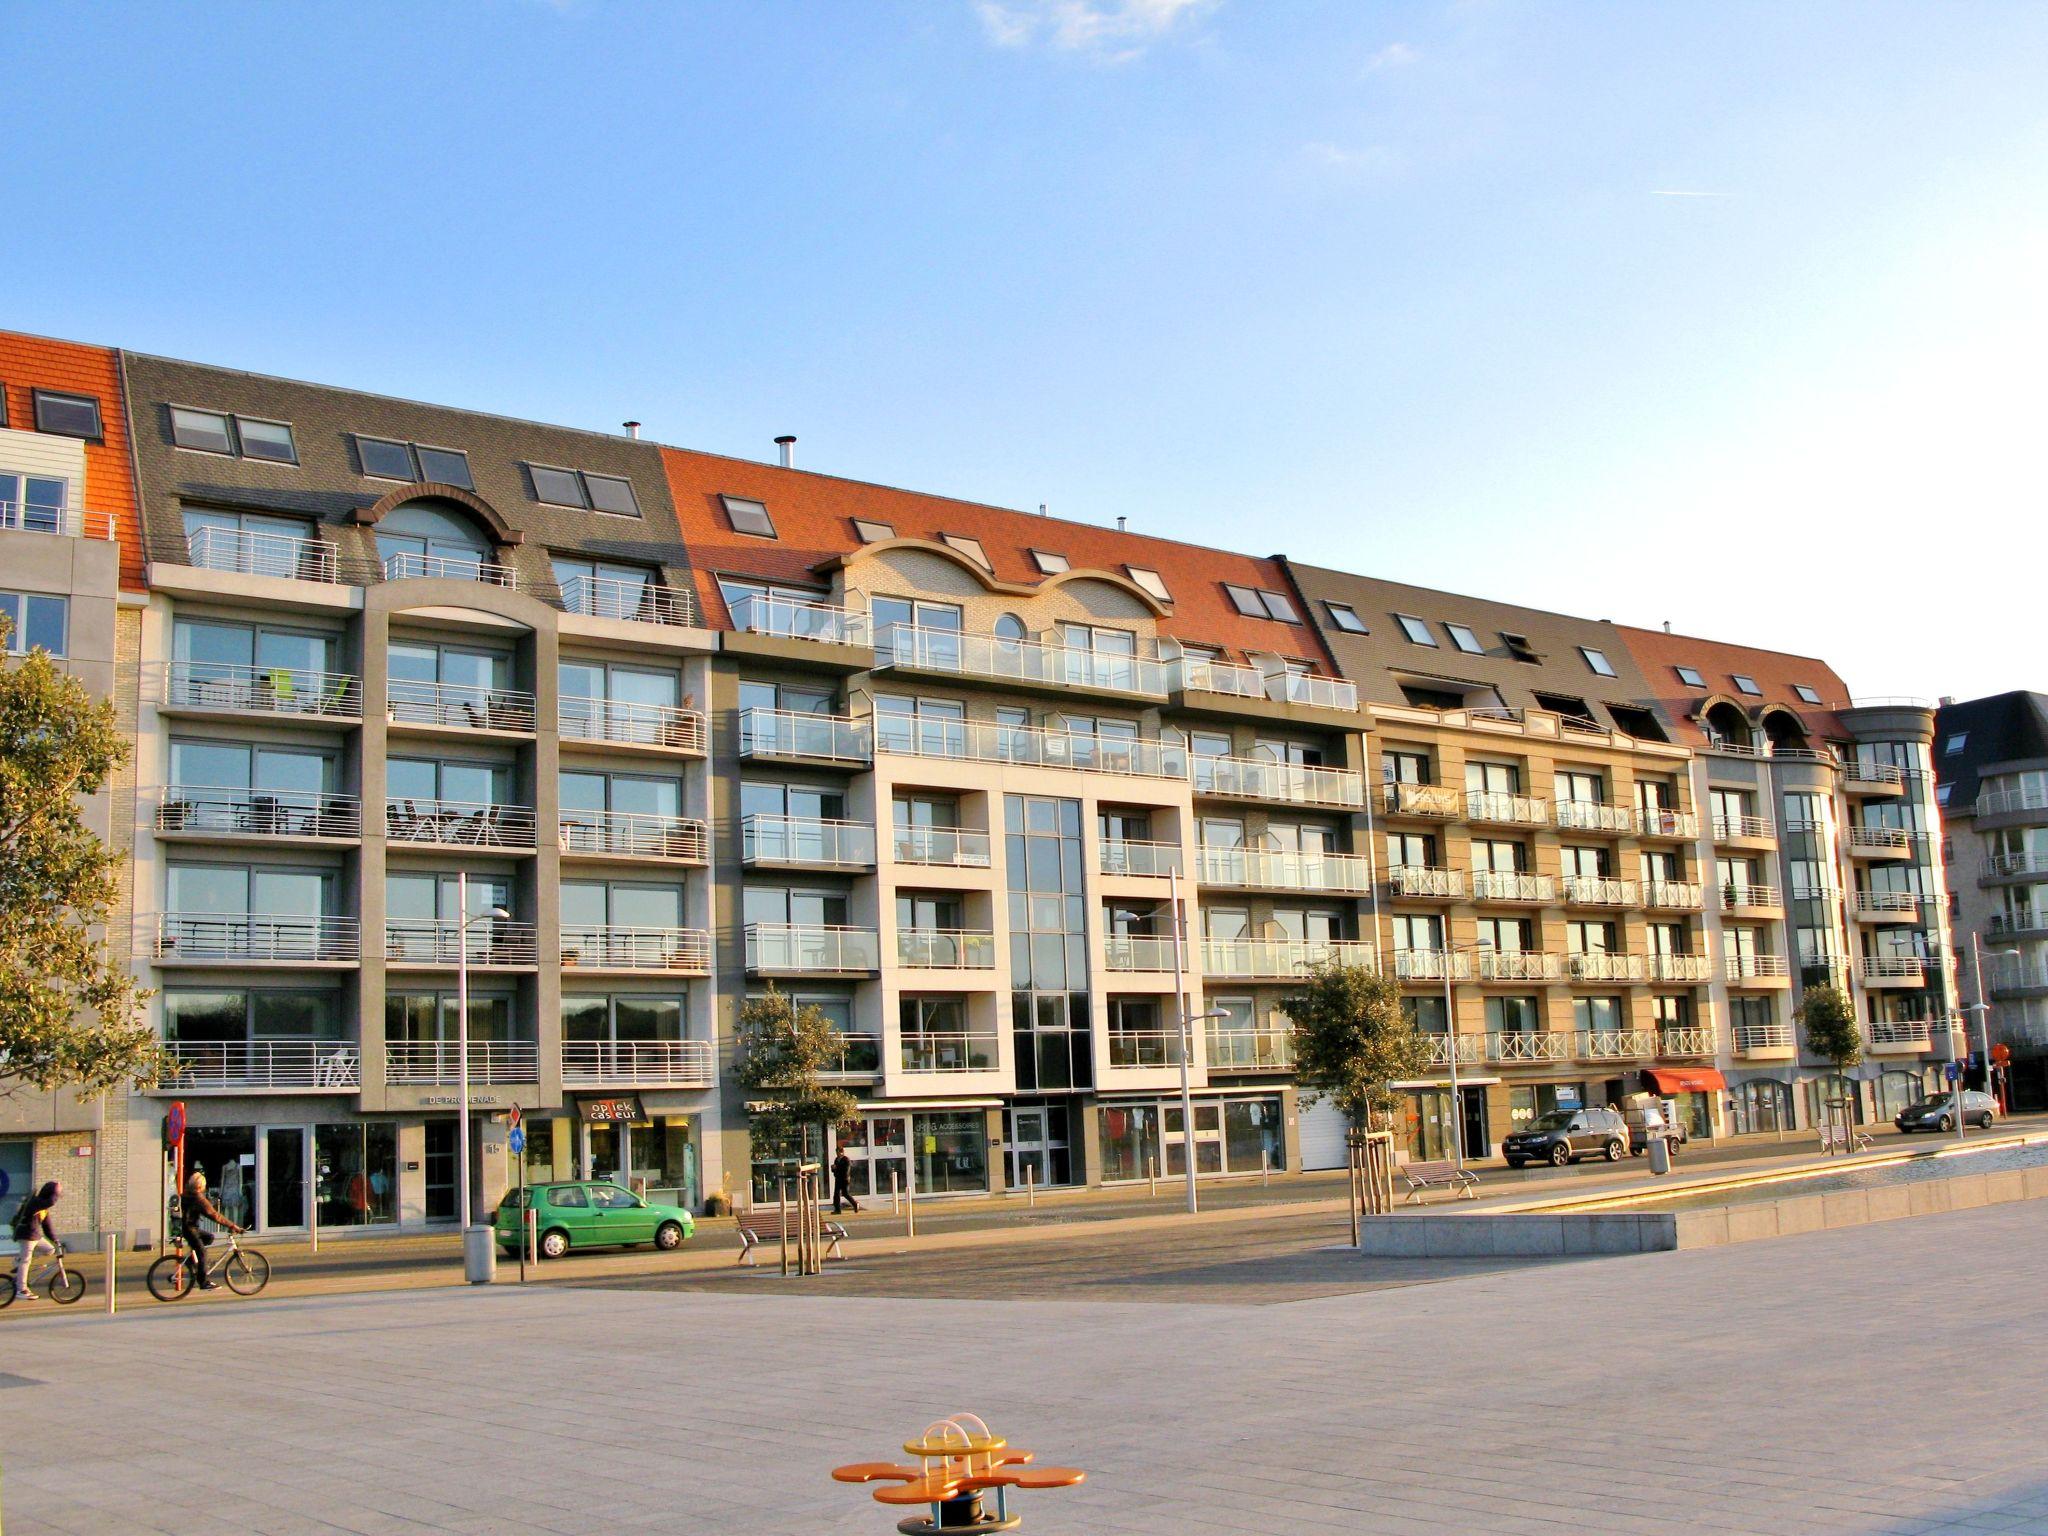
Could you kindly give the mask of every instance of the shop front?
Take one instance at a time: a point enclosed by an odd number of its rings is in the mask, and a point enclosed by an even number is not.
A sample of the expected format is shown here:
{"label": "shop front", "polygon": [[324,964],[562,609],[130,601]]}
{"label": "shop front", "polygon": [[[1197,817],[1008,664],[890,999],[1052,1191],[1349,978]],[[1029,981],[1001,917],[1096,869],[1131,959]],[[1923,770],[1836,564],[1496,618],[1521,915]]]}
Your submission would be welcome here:
{"label": "shop front", "polygon": [[316,1219],[323,1230],[396,1225],[399,1219],[398,1127],[391,1121],[361,1121],[319,1124],[192,1125],[187,1128],[183,1148],[184,1172],[204,1171],[212,1200],[230,1220],[261,1233],[304,1231]]}
{"label": "shop front", "polygon": [[612,1181],[652,1202],[699,1210],[702,1198],[700,1114],[674,1111],[663,1096],[630,1093],[577,1099],[568,1114],[529,1114],[525,1119],[524,1177],[528,1183],[573,1179]]}
{"label": "shop front", "polygon": [[1278,1094],[1218,1093],[1207,1091],[1194,1097],[1192,1138],[1188,1134],[1183,1108],[1177,1096],[1124,1100],[1096,1105],[1103,1184],[1131,1182],[1156,1176],[1185,1177],[1190,1139],[1196,1176],[1239,1176],[1286,1171],[1287,1160],[1282,1097]]}
{"label": "shop front", "polygon": [[884,1199],[914,1183],[916,1195],[981,1194],[989,1192],[989,1147],[987,1110],[996,1106],[993,1101],[984,1104],[952,1106],[895,1112],[876,1105],[864,1105],[854,1118],[834,1130],[827,1159],[843,1149],[849,1158],[849,1185],[855,1199]]}
{"label": "shop front", "polygon": [[1644,1068],[1642,1073],[1645,1089],[1671,1103],[1688,1137],[1696,1139],[1711,1138],[1715,1133],[1713,1108],[1716,1098],[1726,1092],[1726,1081],[1720,1069],[1700,1066]]}

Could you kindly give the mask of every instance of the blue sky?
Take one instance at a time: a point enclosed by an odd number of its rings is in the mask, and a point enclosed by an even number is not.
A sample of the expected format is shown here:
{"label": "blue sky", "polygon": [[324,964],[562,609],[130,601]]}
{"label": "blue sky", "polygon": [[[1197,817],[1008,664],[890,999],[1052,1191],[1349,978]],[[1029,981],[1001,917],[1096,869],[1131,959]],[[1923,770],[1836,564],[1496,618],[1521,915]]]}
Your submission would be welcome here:
{"label": "blue sky", "polygon": [[524,1],[357,4],[23,7],[9,19],[10,326],[604,429],[636,416],[662,441],[763,458],[792,430],[804,466],[1270,553],[1545,606],[1827,655],[1860,693],[1967,694],[2048,683],[2034,623],[2048,418],[2048,5],[1362,3],[1358,0],[949,0],[673,5]]}

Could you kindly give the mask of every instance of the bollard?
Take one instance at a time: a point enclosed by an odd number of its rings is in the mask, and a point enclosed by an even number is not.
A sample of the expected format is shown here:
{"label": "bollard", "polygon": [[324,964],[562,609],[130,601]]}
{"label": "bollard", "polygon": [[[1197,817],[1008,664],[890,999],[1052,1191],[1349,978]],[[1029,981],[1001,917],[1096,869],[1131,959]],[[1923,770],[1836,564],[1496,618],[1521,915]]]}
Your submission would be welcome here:
{"label": "bollard", "polygon": [[309,1203],[311,1213],[309,1226],[310,1230],[311,1252],[316,1255],[319,1251],[319,1221],[318,1217],[319,1203],[316,1190],[314,1197]]}
{"label": "bollard", "polygon": [[913,1239],[916,1235],[915,1214],[915,1189],[914,1176],[905,1180],[905,1204],[907,1228],[906,1236]]}
{"label": "bollard", "polygon": [[1262,1187],[1270,1187],[1271,1158],[1269,1149],[1262,1147],[1261,1155],[1262,1173]]}
{"label": "bollard", "polygon": [[1027,1208],[1035,1210],[1035,1165],[1027,1165],[1025,1172],[1027,1200]]}
{"label": "bollard", "polygon": [[539,1255],[538,1250],[538,1237],[537,1212],[529,1208],[525,1213],[525,1236],[522,1248],[524,1254],[529,1254],[533,1264],[537,1267]]}
{"label": "bollard", "polygon": [[117,1295],[119,1235],[110,1232],[103,1234],[103,1244],[105,1255],[105,1271],[104,1284],[107,1315],[114,1316],[117,1310]]}
{"label": "bollard", "polygon": [[789,1232],[788,1183],[785,1177],[778,1181],[778,1192],[780,1215],[780,1272],[783,1277],[787,1277],[789,1273]]}
{"label": "bollard", "polygon": [[890,1170],[891,1196],[891,1207],[892,1215],[901,1214],[901,1195],[898,1171],[893,1165]]}
{"label": "bollard", "polygon": [[1156,1195],[1157,1159],[1155,1155],[1147,1154],[1147,1163],[1148,1195]]}

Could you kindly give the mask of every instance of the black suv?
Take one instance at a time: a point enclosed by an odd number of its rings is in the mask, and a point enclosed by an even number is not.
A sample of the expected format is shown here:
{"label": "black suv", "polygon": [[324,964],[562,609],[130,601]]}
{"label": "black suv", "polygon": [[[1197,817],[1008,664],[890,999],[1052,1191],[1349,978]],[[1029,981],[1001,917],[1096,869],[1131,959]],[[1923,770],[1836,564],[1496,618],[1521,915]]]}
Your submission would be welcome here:
{"label": "black suv", "polygon": [[1502,1155],[1511,1168],[1519,1168],[1531,1161],[1545,1161],[1560,1167],[1586,1156],[1598,1155],[1611,1162],[1621,1160],[1629,1146],[1629,1129],[1621,1114],[1610,1107],[1548,1112],[1503,1140]]}

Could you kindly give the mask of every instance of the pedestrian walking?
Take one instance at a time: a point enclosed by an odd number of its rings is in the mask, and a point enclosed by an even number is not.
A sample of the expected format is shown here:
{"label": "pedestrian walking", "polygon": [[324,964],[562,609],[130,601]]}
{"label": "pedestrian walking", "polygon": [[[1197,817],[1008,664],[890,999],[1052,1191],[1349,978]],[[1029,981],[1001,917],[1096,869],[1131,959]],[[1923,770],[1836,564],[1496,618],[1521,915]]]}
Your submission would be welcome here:
{"label": "pedestrian walking", "polygon": [[851,1161],[846,1151],[842,1147],[831,1164],[833,1195],[833,1215],[841,1214],[842,1204],[857,1214],[860,1208],[850,1189]]}
{"label": "pedestrian walking", "polygon": [[35,1294],[31,1287],[32,1265],[39,1252],[47,1247],[53,1253],[59,1248],[51,1214],[62,1193],[61,1181],[49,1180],[34,1195],[25,1199],[17,1211],[12,1228],[12,1236],[21,1244],[15,1285],[17,1297],[23,1300],[34,1300]]}

